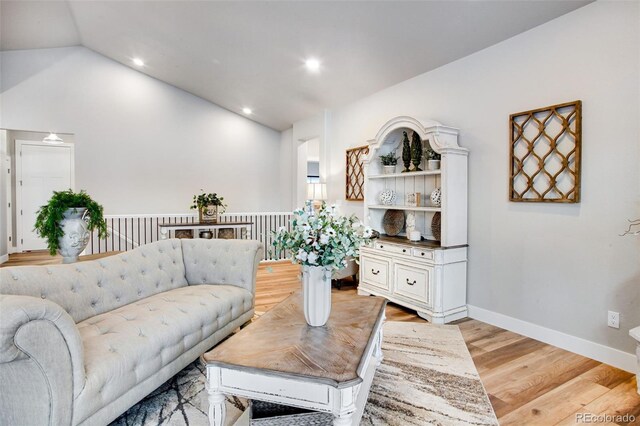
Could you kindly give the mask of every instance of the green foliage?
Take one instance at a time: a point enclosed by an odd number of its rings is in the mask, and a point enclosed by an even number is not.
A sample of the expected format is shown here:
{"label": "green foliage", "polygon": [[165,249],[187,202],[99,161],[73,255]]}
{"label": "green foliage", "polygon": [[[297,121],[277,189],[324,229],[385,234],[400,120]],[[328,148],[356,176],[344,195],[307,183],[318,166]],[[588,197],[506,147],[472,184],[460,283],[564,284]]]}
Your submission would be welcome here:
{"label": "green foliage", "polygon": [[87,227],[90,231],[97,230],[99,238],[106,238],[108,234],[107,230],[107,226],[103,216],[103,207],[92,199],[84,190],[79,193],[75,193],[70,189],[65,191],[54,192],[47,204],[40,207],[38,211],[34,229],[39,235],[47,240],[47,246],[51,255],[55,255],[59,247],[59,240],[64,234],[61,224],[66,210],[71,208],[75,209],[80,208],[87,208]]}
{"label": "green foliage", "polygon": [[427,156],[429,160],[439,160],[441,159],[441,155],[439,154],[431,148],[431,146],[428,142],[427,152]]}
{"label": "green foliage", "polygon": [[403,143],[402,158],[405,168],[404,172],[408,172],[411,164],[411,151],[410,144],[407,132],[403,130]]}
{"label": "green foliage", "polygon": [[412,161],[415,167],[415,171],[421,171],[419,165],[422,160],[423,150],[422,146],[422,142],[418,133],[414,131],[412,136],[411,147],[411,153]]}
{"label": "green foliage", "polygon": [[347,266],[347,257],[351,256],[358,259],[360,246],[370,241],[373,231],[368,227],[363,226],[354,215],[347,217],[339,215],[334,207],[327,207],[324,202],[318,213],[310,214],[302,209],[295,210],[291,223],[291,232],[283,226],[274,234],[273,246],[278,256],[283,251],[289,252],[292,263],[296,263],[306,266],[321,266],[333,269],[341,269]]}
{"label": "green foliage", "polygon": [[218,213],[223,214],[227,206],[223,203],[224,199],[223,197],[218,197],[217,193],[211,193],[207,194],[201,189],[202,193],[198,195],[193,195],[193,203],[190,209],[200,209],[209,205],[215,205],[221,207]]}
{"label": "green foliage", "polygon": [[394,152],[390,152],[392,153],[382,155],[379,157],[383,165],[388,166],[394,165],[393,166],[397,165],[397,162],[399,157],[396,157]]}

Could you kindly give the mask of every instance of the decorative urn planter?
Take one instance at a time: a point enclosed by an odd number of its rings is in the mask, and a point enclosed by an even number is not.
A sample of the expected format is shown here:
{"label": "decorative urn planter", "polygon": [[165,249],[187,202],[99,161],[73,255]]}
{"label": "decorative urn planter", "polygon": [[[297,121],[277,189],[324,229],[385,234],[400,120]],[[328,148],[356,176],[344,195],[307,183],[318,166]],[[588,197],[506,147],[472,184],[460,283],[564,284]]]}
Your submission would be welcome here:
{"label": "decorative urn planter", "polygon": [[218,206],[216,205],[210,204],[199,209],[199,222],[217,223],[218,219]]}
{"label": "decorative urn planter", "polygon": [[394,174],[396,170],[396,166],[394,165],[383,165],[383,174]]}
{"label": "decorative urn planter", "polygon": [[428,160],[428,162],[427,166],[428,170],[436,170],[440,169],[440,161],[442,160]]}
{"label": "decorative urn planter", "polygon": [[90,234],[88,230],[87,223],[85,216],[87,208],[71,208],[66,210],[63,215],[64,219],[59,223],[64,233],[64,235],[58,239],[59,245],[58,253],[63,257],[63,263],[72,263],[77,261],[79,256],[84,250],[89,242]]}
{"label": "decorative urn planter", "polygon": [[325,325],[329,318],[331,310],[331,279],[332,273],[331,269],[319,266],[303,266],[303,308],[305,319],[310,326],[321,326]]}

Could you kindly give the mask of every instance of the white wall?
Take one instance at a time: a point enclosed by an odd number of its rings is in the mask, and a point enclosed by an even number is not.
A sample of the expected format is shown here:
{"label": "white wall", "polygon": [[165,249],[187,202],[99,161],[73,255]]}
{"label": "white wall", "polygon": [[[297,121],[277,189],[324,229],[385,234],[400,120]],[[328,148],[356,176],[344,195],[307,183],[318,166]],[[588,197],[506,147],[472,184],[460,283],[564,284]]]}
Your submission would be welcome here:
{"label": "white wall", "polygon": [[110,60],[83,47],[1,52],[0,128],[66,132],[75,134],[76,148],[76,189],[85,189],[104,206],[107,214],[188,212],[192,195],[202,189],[223,195],[231,211],[279,211],[288,206],[284,204],[278,186],[280,179],[279,167],[281,137],[280,133],[221,108],[209,102]]}
{"label": "white wall", "polygon": [[[343,212],[363,215],[362,203],[344,202],[344,149],[366,143],[387,120],[401,114],[433,119],[461,129],[460,144],[470,149],[469,190],[469,245],[468,302],[473,305],[628,352],[635,348],[627,330],[640,324],[640,238],[619,236],[629,218],[640,218],[640,133],[639,6],[637,2],[596,2],[492,47],[392,87],[354,103],[331,111],[331,121],[326,135],[330,156],[328,171],[329,200],[341,201]],[[583,100],[583,145],[582,202],[574,205],[512,203],[508,201],[509,114],[577,99]],[[620,330],[606,328],[607,309],[621,312]]]}

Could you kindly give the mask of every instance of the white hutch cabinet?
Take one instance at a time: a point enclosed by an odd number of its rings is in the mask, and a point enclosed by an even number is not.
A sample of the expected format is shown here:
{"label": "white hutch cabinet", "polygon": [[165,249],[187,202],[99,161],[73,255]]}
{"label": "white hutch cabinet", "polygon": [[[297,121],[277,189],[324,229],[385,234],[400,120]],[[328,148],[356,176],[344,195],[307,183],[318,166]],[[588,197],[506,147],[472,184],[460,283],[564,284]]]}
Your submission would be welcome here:
{"label": "white hutch cabinet", "polygon": [[[409,117],[397,117],[386,123],[380,130],[374,139],[369,141],[369,153],[365,161],[365,223],[381,233],[381,237],[372,244],[361,249],[359,294],[382,296],[393,302],[417,311],[418,315],[434,323],[442,324],[467,316],[466,295],[467,248],[467,183],[468,151],[458,145],[458,130],[430,121],[424,121]],[[420,167],[423,171],[402,172],[402,149],[403,131],[408,132],[409,140],[415,131],[422,138],[423,151],[427,151],[428,143],[442,157],[440,170],[427,170],[426,161],[422,161]],[[405,214],[412,213],[415,217],[415,229],[422,234],[422,240],[417,242],[408,241],[405,230],[393,238],[384,234],[383,218],[386,210],[402,210]],[[396,173],[384,175],[379,156],[393,152],[400,158]],[[387,188],[396,192],[394,205],[383,205],[379,200],[380,193]],[[441,214],[440,241],[436,241],[431,228],[433,216],[437,211]],[[422,200],[418,206],[406,205],[406,195],[417,192],[422,194]],[[434,206],[428,197],[435,188],[441,188],[441,206]]]}

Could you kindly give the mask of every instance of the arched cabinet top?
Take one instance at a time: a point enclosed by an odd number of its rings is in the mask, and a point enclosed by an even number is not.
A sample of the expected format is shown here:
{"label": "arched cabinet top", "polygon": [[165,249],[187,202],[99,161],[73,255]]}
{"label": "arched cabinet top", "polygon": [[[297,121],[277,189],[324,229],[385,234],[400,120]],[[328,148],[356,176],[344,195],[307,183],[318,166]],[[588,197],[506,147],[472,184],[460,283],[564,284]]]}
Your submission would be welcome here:
{"label": "arched cabinet top", "polygon": [[401,139],[402,131],[409,130],[417,132],[423,142],[428,140],[433,149],[440,154],[451,152],[467,155],[468,149],[458,146],[458,129],[445,126],[436,121],[430,120],[421,120],[413,117],[405,116],[398,116],[385,123],[380,129],[374,139],[368,140],[369,150],[368,161],[376,155],[378,150],[386,143],[393,144],[395,149]]}

